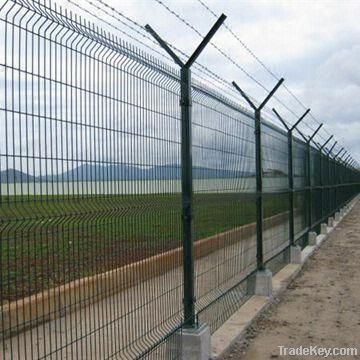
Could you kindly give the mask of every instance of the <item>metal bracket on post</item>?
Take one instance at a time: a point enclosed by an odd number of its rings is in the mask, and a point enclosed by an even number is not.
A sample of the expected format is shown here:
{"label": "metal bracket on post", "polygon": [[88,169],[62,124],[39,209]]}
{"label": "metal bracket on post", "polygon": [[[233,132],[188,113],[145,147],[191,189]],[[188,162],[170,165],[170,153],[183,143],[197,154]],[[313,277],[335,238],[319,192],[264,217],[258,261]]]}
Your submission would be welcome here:
{"label": "metal bracket on post", "polygon": [[347,154],[349,155],[343,160],[342,161],[342,162],[345,166],[349,160],[350,157],[351,159],[351,154]]}
{"label": "metal bracket on post", "polygon": [[294,246],[295,244],[294,216],[294,186],[293,165],[293,130],[297,128],[300,123],[310,111],[310,109],[306,110],[306,111],[296,122],[292,127],[289,127],[284,120],[274,108],[272,110],[287,130],[288,144],[288,175],[289,197],[289,238],[290,246]]}
{"label": "metal bracket on post", "polygon": [[337,141],[335,141],[333,145],[331,147],[327,152],[327,153],[328,158],[331,154],[333,150],[337,143]]}
{"label": "metal bracket on post", "polygon": [[333,137],[333,135],[332,135],[324,142],[326,143],[322,143],[324,144],[320,146],[319,150],[322,151],[329,142]]}
{"label": "metal bracket on post", "polygon": [[226,19],[226,15],[222,14],[215,23],[208,33],[203,39],[193,53],[185,63],[176,55],[165,41],[152,29],[150,25],[146,25],[145,28],[155,39],[181,69],[180,84],[181,82],[180,95],[181,117],[181,162],[182,176],[181,180],[182,188],[182,218],[183,240],[183,261],[184,283],[184,297],[183,301],[184,307],[184,323],[186,327],[193,328],[197,327],[195,312],[194,268],[194,243],[192,235],[192,208],[193,188],[192,165],[192,122],[191,118],[192,114],[191,83],[191,67],[206,46]]}
{"label": "metal bracket on post", "polygon": [[342,147],[334,156],[334,160],[336,160],[336,159],[344,149],[344,147]]}
{"label": "metal bracket on post", "polygon": [[275,86],[269,93],[260,105],[258,106],[255,105],[241,88],[237,85],[235,81],[232,82],[233,85],[254,111],[255,115],[255,140],[256,174],[256,212],[257,246],[257,268],[260,272],[265,269],[264,265],[263,248],[263,189],[262,178],[263,174],[262,163],[262,155],[261,132],[261,111],[262,109],[274,94],[281,85],[285,79],[281,78]]}

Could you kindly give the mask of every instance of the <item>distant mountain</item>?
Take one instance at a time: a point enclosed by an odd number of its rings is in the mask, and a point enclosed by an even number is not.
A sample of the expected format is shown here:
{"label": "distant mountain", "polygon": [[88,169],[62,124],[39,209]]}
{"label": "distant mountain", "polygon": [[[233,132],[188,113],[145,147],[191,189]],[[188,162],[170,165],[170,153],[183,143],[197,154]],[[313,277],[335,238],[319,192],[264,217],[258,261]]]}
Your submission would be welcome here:
{"label": "distant mountain", "polygon": [[[144,180],[150,180],[181,179],[181,167],[175,164],[156,166],[148,168],[143,168],[127,165],[95,165],[85,164],[60,174],[37,177],[31,176],[17,170],[10,169],[1,172],[0,182],[20,182],[43,181],[89,181]],[[255,173],[243,171],[221,170],[210,169],[196,166],[193,170],[193,178],[198,179],[221,178],[226,178],[247,177],[254,176]]]}
{"label": "distant mountain", "polygon": [[283,171],[275,169],[264,169],[263,174],[264,176],[271,177],[285,177],[287,176]]}
{"label": "distant mountain", "polygon": [[9,169],[1,171],[0,172],[0,183],[8,183],[27,182],[32,182],[36,181],[36,178],[21,171],[14,169]]}
{"label": "distant mountain", "polygon": [[[97,166],[85,164],[56,176],[47,176],[46,180],[65,181],[86,181],[129,180],[150,180],[181,179],[181,168],[177,165],[168,165],[156,166],[149,168],[142,168],[126,165],[121,165]],[[253,174],[249,172],[245,172],[225,170],[217,170],[199,167],[195,167],[193,170],[193,176],[195,179],[204,178],[227,178],[253,176]]]}

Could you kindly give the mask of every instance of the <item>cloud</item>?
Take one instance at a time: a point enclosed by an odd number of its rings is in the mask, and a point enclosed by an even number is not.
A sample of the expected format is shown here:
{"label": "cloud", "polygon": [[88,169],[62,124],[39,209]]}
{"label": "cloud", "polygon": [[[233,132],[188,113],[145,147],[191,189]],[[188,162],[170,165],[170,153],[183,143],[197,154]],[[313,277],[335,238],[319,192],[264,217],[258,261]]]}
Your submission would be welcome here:
{"label": "cloud", "polygon": [[360,57],[360,45],[356,44],[350,47],[337,50],[323,62],[318,65],[304,87],[303,95],[307,102],[316,113],[320,114],[324,114],[329,130],[335,134],[336,138],[343,140],[349,150],[359,159],[360,153],[360,149],[358,142],[360,131],[360,123],[359,119],[360,107],[359,102],[356,100],[360,98],[360,64],[357,59]]}

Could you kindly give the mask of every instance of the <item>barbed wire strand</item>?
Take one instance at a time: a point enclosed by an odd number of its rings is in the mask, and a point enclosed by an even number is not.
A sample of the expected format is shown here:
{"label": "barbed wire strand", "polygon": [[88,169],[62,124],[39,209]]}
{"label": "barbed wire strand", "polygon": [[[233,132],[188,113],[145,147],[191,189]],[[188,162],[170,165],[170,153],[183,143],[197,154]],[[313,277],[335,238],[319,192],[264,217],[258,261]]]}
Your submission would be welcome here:
{"label": "barbed wire strand", "polygon": [[[230,27],[225,21],[224,26],[230,33],[240,44],[268,73],[276,80],[279,81],[280,77],[273,72],[252,50],[248,47]],[[283,84],[284,89],[288,92],[297,103],[305,110],[308,108],[305,105],[290,89],[286,84]],[[219,16],[210,8],[210,6],[205,3],[204,0],[197,0],[208,12],[216,18]],[[310,112],[310,117],[319,125],[321,122]],[[324,127],[324,131],[330,136],[330,132]]]}
{"label": "barbed wire strand", "polygon": [[[159,45],[147,34],[143,34],[144,28],[134,20],[120,12],[119,11],[102,0],[95,0],[105,7],[109,8],[112,12],[119,15],[140,29],[141,31],[135,29],[117,17],[116,20],[150,41],[154,44]],[[197,70],[209,76],[216,81],[220,82],[222,86],[224,86],[232,92],[227,94],[238,99],[231,84],[220,76],[212,71],[204,65],[197,63],[201,70],[197,66]],[[276,74],[272,72],[270,68],[235,34],[227,24],[224,26],[251,55],[273,78],[278,80],[279,78]],[[216,45],[212,43],[212,46],[244,73],[248,77],[264,90],[269,91],[264,85]],[[194,26],[174,11],[160,0],[154,0],[164,7],[169,12],[175,16],[195,32],[203,39],[203,35]],[[278,97],[274,96],[275,100],[277,101],[294,116],[298,119],[299,115],[281,101]],[[285,85],[284,87],[293,98],[305,109],[306,109],[305,105]],[[188,55],[184,52],[171,44],[167,44],[177,51],[183,56],[188,58]],[[198,0],[202,6],[206,8],[213,16],[217,16],[203,1]],[[90,0],[85,0],[91,5],[104,12],[105,10],[95,4]],[[304,122],[304,125],[313,132],[315,130],[308,122]],[[212,83],[209,79],[204,78],[197,73],[196,76],[198,76],[204,81]],[[277,120],[270,111],[266,111],[267,115],[273,119]],[[168,60],[170,59],[152,48],[150,49]],[[311,114],[310,115],[317,124],[321,123]],[[113,15],[106,12],[108,16],[115,18]],[[324,140],[323,136],[319,133],[319,137]],[[141,42],[144,45],[149,49],[149,46]],[[251,99],[256,103],[257,103],[255,99]]]}
{"label": "barbed wire strand", "polygon": [[[101,0],[96,0],[104,6],[108,8],[114,13],[135,25],[140,31],[134,28],[117,17],[109,13],[101,7],[95,4],[90,0],[85,0],[87,3],[106,14],[138,34],[145,38],[158,47],[159,45],[152,37],[148,35],[143,26],[142,26],[134,20],[120,12],[103,1]],[[197,72],[204,74],[209,77],[216,82],[219,82],[221,85],[226,87],[225,93],[235,99],[238,99],[238,95],[231,84],[227,81],[215,73],[205,66],[199,63],[194,65],[198,72],[194,71],[195,75],[204,81],[216,86],[217,85],[207,78],[205,78]],[[95,14],[75,3],[71,0],[66,0],[81,9],[83,11],[85,11],[99,20],[105,23],[110,24]],[[174,61],[169,57],[164,55],[163,52],[158,51],[138,40],[136,40],[148,48],[153,51],[167,60]],[[171,44],[167,43],[167,45],[171,47],[179,53],[186,60],[189,56],[185,52]],[[111,26],[118,30],[118,28],[113,25]],[[129,37],[129,34],[125,32]],[[144,35],[142,31],[145,33]]]}

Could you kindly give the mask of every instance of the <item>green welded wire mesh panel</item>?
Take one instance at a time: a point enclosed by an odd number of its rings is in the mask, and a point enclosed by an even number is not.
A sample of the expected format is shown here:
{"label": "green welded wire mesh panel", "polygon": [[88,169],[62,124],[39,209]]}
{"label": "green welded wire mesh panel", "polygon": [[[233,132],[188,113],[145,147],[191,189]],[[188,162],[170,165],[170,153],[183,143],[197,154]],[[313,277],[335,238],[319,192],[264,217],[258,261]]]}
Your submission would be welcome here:
{"label": "green welded wire mesh panel", "polygon": [[263,190],[264,194],[263,198],[264,210],[263,216],[264,220],[263,231],[263,242],[264,260],[266,264],[274,273],[281,269],[288,261],[286,255],[289,244],[289,204],[288,153],[288,141],[287,134],[263,122],[262,131],[262,144]]}
{"label": "green welded wire mesh panel", "polygon": [[277,129],[263,123],[262,130],[262,157],[263,179],[263,192],[274,192],[288,190],[288,144],[287,135]]}
{"label": "green welded wire mesh panel", "polygon": [[193,89],[193,137],[192,152],[193,158],[194,214],[193,228],[196,248],[195,273],[197,308],[199,312],[199,319],[208,323],[213,331],[239,308],[235,304],[240,302],[247,294],[239,283],[245,279],[248,273],[254,269],[256,263],[255,242],[255,213],[254,192],[255,188],[254,145],[254,121],[233,104],[216,95],[203,90]]}
{"label": "green welded wire mesh panel", "polygon": [[[4,339],[0,358],[5,359],[71,358],[112,358],[133,359],[156,346],[182,321],[182,292],[180,152],[179,73],[139,50],[56,9],[48,2],[7,1],[1,11],[2,36],[5,46],[1,64],[1,86],[5,95],[0,117],[0,128],[7,141],[1,143],[1,303],[5,305],[1,328]],[[153,257],[175,251],[167,265],[172,272],[164,277],[159,264],[150,266]],[[29,302],[35,310],[25,308]]]}
{"label": "green welded wire mesh panel", "polygon": [[294,228],[295,238],[300,237],[298,242],[300,242],[302,247],[306,244],[307,235],[301,236],[307,228],[309,223],[308,202],[307,178],[308,168],[307,145],[298,139],[294,139],[293,144],[293,160],[294,192]]}

